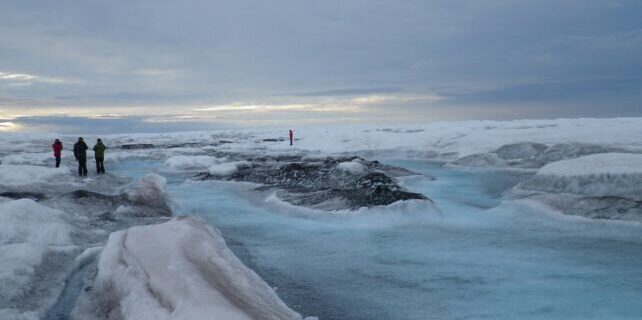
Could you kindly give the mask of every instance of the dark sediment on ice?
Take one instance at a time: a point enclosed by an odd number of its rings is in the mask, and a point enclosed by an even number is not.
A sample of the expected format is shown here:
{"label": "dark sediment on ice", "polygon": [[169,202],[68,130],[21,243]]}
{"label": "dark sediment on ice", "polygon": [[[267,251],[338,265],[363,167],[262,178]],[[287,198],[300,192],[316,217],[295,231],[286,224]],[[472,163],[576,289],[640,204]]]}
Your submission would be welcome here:
{"label": "dark sediment on ice", "polygon": [[265,186],[259,189],[277,188],[279,198],[293,204],[327,210],[352,209],[382,205],[387,205],[402,200],[428,200],[427,196],[417,193],[409,192],[398,183],[396,178],[416,174],[406,169],[385,165],[375,161],[369,161],[359,157],[304,157],[297,155],[283,155],[279,156],[264,156],[245,159],[247,163],[239,166],[235,172],[227,176],[219,176],[204,172],[195,177],[199,180],[226,180],[259,183]]}

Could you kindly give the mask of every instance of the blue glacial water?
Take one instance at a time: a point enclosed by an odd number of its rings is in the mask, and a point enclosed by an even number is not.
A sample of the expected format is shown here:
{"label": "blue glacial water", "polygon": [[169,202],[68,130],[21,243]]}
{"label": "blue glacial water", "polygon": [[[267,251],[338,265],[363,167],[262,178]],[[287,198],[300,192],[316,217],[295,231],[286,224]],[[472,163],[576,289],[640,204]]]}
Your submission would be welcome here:
{"label": "blue glacial water", "polygon": [[422,192],[436,202],[438,209],[420,208],[403,211],[394,210],[357,216],[322,213],[315,214],[292,211],[264,202],[266,194],[250,191],[250,187],[235,183],[213,182],[184,182],[189,175],[165,172],[152,162],[131,162],[116,165],[113,172],[138,178],[148,172],[156,172],[169,178],[168,190],[179,214],[198,215],[221,230],[228,244],[240,259],[265,279],[288,305],[305,315],[314,315],[324,319],[642,319],[642,225],[589,220],[547,213],[536,206],[515,202],[501,202],[502,193],[524,178],[520,175],[496,172],[466,172],[417,161],[395,161],[391,163],[437,178],[433,180],[420,177],[405,179],[404,184],[413,191]]}

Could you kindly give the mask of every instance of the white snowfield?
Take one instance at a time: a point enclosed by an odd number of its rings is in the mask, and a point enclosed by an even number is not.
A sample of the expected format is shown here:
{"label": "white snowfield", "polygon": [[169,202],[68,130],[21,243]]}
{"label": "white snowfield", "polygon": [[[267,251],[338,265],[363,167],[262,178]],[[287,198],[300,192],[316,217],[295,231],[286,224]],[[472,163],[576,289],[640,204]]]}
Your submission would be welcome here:
{"label": "white snowfield", "polygon": [[[504,167],[524,158],[536,164],[528,168],[535,170],[541,167],[535,177],[520,186],[546,192],[565,192],[591,196],[614,195],[642,201],[642,118],[440,122],[416,125],[386,126],[334,126],[293,128],[296,140],[292,147],[287,140],[288,127],[151,134],[125,134],[100,136],[109,148],[106,153],[107,172],[111,161],[135,158],[161,160],[171,170],[204,170],[213,175],[229,176],[247,162],[219,162],[216,152],[278,155],[297,154],[315,157],[337,154],[358,154],[374,160],[382,157],[438,160],[482,167]],[[94,312],[110,311],[108,319],[302,319],[285,305],[268,285],[234,256],[216,230],[193,218],[177,218],[163,224],[131,228],[112,234],[100,257],[94,289],[85,294],[95,297],[82,300],[98,302]],[[22,294],[44,256],[52,251],[61,251],[73,245],[70,235],[73,229],[64,219],[64,213],[43,206],[30,200],[11,200],[0,198],[0,307],[0,319],[39,319],[43,310],[26,309],[18,310],[10,303]],[[0,191],[18,186],[34,189],[34,183],[59,183],[63,181],[75,181],[71,166],[75,164],[69,150],[78,136],[3,133],[0,137]],[[163,177],[152,175],[145,178],[140,189],[127,192],[131,201],[144,203],[155,202],[166,208]],[[52,160],[49,155],[53,138],[60,138],[68,149],[63,150],[63,168],[43,167]],[[119,146],[133,143],[147,143],[155,145],[153,149],[127,150]],[[356,172],[361,164],[349,162],[338,165],[337,170]],[[501,147],[525,142],[531,143],[507,150]],[[85,135],[85,141],[95,141],[95,137]],[[80,313],[76,319],[92,319]],[[96,315],[96,319],[105,319],[105,313]],[[45,300],[39,308],[46,308],[49,303]],[[22,155],[27,150],[31,155]]]}
{"label": "white snowfield", "polygon": [[[73,229],[69,223],[64,220],[64,212],[45,207],[29,199],[22,199],[0,203],[0,305],[11,305],[10,301],[13,301],[13,307],[5,308],[0,307],[0,319],[37,319],[53,301],[56,295],[41,294],[40,305],[32,308],[21,303],[26,304],[28,300],[32,299],[30,291],[34,277],[39,271],[35,269],[41,264],[46,255],[67,251],[75,247],[71,237]],[[61,290],[64,283],[60,282],[49,290]],[[48,302],[47,298],[53,300]]]}
{"label": "white snowfield", "polygon": [[[264,154],[296,152],[312,155],[323,155],[345,153],[370,155],[381,157],[431,159],[450,161],[473,154],[490,152],[508,144],[523,142],[541,143],[549,146],[562,143],[585,143],[625,148],[642,153],[642,117],[634,118],[533,120],[439,122],[424,124],[388,126],[366,125],[338,126],[308,126],[295,129],[295,146],[289,146],[287,127],[268,128],[149,134],[123,134],[100,136],[109,148],[106,152],[106,162],[132,158],[150,158],[166,160],[173,156],[201,156],[215,144],[226,142],[216,146],[217,150],[233,152],[260,152]],[[15,153],[17,146],[29,147],[30,152],[51,152],[52,135],[4,133],[0,138],[0,157],[8,156]],[[147,143],[155,145],[155,149],[133,150],[119,149],[122,144]],[[78,136],[59,136],[67,146],[72,146]],[[179,148],[173,146],[194,143],[204,145],[200,147]],[[20,160],[35,162],[29,164],[41,164],[42,160],[38,158]],[[85,135],[85,140],[94,141],[96,137]],[[63,150],[63,159],[70,154],[70,150]],[[283,137],[285,141],[263,141]]]}
{"label": "white snowfield", "polygon": [[554,192],[563,192],[593,196],[617,196],[626,197],[638,201],[642,201],[642,154],[612,153],[604,153],[585,156],[551,163],[538,170],[536,176],[522,184],[521,188]]}
{"label": "white snowfield", "polygon": [[210,156],[196,155],[198,156],[174,156],[169,158],[165,161],[165,165],[171,169],[180,170],[184,170],[205,169],[210,167],[221,162],[222,159]]}
{"label": "white snowfield", "polygon": [[571,176],[604,175],[615,175],[638,174],[642,174],[642,154],[616,153],[604,153],[585,156],[573,159],[559,161],[547,165],[538,170],[537,174],[542,175]]}
{"label": "white snowfield", "polygon": [[0,164],[0,184],[6,186],[27,186],[36,183],[56,182],[62,180],[71,180],[71,172],[69,168],[62,166],[58,168],[50,167],[27,165],[18,165]]}
{"label": "white snowfield", "polygon": [[135,227],[112,234],[100,257],[93,293],[102,304],[99,310],[110,310],[109,318],[138,320],[179,319],[191,320],[206,319],[237,320],[262,319],[270,320],[303,319],[300,315],[288,308],[259,276],[241,263],[227,247],[219,232],[198,219],[191,217],[179,217],[163,224]]}
{"label": "white snowfield", "polygon": [[[50,165],[54,163],[54,158],[52,152],[41,152],[37,153],[28,153],[12,154],[1,158],[0,161],[3,164],[9,164],[20,165],[25,164],[46,165]],[[73,158],[73,154],[67,152],[64,156]]]}

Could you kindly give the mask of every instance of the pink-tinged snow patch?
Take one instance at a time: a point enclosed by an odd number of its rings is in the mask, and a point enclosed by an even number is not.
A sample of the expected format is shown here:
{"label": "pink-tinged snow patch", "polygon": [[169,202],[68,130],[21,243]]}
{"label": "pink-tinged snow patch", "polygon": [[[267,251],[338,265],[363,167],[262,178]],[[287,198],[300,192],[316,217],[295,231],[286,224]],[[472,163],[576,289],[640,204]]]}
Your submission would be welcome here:
{"label": "pink-tinged snow patch", "polygon": [[300,315],[287,307],[259,276],[241,263],[227,247],[219,232],[198,219],[191,217],[181,217],[162,224],[135,227],[112,234],[100,257],[94,293],[104,304],[100,309],[120,319],[142,320],[147,319],[219,319],[223,320],[250,319],[303,319]]}

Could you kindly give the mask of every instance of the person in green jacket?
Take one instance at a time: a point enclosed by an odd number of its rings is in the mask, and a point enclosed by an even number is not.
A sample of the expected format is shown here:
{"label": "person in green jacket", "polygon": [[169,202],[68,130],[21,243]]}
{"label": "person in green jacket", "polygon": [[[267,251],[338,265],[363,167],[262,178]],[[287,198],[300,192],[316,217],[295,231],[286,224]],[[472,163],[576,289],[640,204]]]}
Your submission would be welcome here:
{"label": "person in green jacket", "polygon": [[101,139],[97,139],[97,142],[93,148],[93,149],[95,153],[96,166],[97,174],[103,174],[105,173],[104,162],[104,153],[106,148]]}

